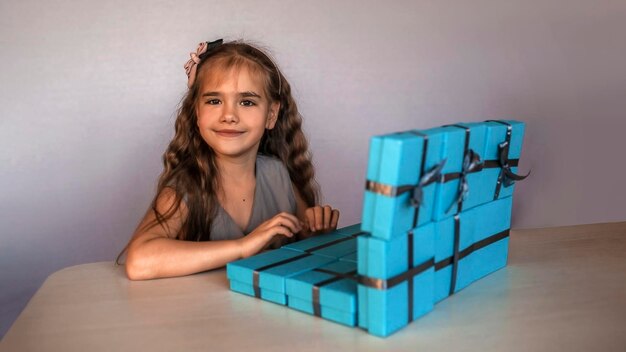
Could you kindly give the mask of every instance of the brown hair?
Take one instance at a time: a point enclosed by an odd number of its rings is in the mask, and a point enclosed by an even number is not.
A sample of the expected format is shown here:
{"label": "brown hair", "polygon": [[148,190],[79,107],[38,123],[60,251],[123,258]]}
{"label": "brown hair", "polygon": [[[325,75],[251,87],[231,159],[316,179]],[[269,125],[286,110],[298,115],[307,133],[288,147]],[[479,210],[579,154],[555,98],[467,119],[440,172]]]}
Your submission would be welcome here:
{"label": "brown hair", "polygon": [[[198,129],[195,106],[199,98],[203,77],[213,68],[228,70],[245,66],[253,73],[260,73],[270,102],[280,103],[277,121],[273,129],[264,131],[258,153],[276,157],[282,161],[288,170],[291,180],[308,206],[316,205],[319,196],[307,140],[302,130],[302,119],[291,93],[291,86],[268,55],[254,46],[240,41],[236,41],[223,44],[213,49],[203,57],[197,68],[197,78],[182,99],[175,125],[175,135],[163,155],[164,169],[159,179],[156,194],[151,205],[151,210],[157,218],[144,226],[148,228],[159,225],[169,231],[165,223],[179,210],[183,198],[188,209],[187,216],[183,223],[180,233],[170,235],[178,239],[196,241],[209,240],[211,224],[217,211],[218,171],[215,162],[213,150],[202,138]],[[170,208],[162,214],[157,209],[157,199],[168,186],[175,191],[175,200]]]}

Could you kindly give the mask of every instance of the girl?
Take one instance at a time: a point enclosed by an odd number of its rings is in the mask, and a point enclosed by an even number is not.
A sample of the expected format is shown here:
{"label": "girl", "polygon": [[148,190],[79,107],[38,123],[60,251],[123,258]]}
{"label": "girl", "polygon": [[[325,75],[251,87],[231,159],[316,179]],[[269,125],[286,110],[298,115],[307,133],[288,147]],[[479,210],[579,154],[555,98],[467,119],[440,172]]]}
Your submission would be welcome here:
{"label": "girl", "polygon": [[186,275],[224,266],[228,262],[253,255],[266,248],[279,245],[285,239],[300,239],[336,228],[339,216],[338,210],[317,205],[318,197],[307,141],[301,129],[301,120],[289,84],[269,56],[254,46],[240,42],[224,43],[221,39],[210,43],[202,43],[185,66],[189,88],[182,102],[175,125],[175,135],[163,156],[164,166],[152,204],[127,246],[128,251],[126,271],[129,278],[135,280]]}

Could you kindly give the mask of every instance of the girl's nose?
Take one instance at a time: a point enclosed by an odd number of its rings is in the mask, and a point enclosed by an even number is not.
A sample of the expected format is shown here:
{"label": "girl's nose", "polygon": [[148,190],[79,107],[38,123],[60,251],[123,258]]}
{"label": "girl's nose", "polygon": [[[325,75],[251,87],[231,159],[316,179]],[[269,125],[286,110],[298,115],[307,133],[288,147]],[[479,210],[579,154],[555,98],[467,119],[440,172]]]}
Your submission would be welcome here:
{"label": "girl's nose", "polygon": [[227,103],[222,106],[224,106],[221,117],[220,121],[226,123],[237,123],[239,120],[237,116],[237,111],[236,106],[232,103]]}

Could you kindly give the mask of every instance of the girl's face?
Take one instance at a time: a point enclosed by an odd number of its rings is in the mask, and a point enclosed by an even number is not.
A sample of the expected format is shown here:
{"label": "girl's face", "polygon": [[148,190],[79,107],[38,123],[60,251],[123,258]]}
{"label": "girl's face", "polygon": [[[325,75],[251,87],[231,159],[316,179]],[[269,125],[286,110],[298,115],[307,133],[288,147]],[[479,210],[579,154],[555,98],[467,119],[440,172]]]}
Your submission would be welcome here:
{"label": "girl's face", "polygon": [[205,142],[215,151],[217,157],[227,157],[256,156],[261,138],[265,130],[274,128],[279,107],[279,103],[271,103],[265,92],[262,79],[259,75],[252,74],[247,66],[219,72],[205,72],[200,88],[200,96],[196,105],[197,123],[200,133]]}

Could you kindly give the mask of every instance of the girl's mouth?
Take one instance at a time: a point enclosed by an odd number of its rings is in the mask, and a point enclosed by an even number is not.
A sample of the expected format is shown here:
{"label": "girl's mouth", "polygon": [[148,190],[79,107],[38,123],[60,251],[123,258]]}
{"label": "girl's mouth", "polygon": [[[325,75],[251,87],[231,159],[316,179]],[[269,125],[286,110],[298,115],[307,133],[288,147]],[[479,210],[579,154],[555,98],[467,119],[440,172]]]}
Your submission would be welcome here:
{"label": "girl's mouth", "polygon": [[215,131],[217,135],[224,137],[236,137],[241,135],[245,132],[234,130],[225,129],[223,130],[219,130]]}

